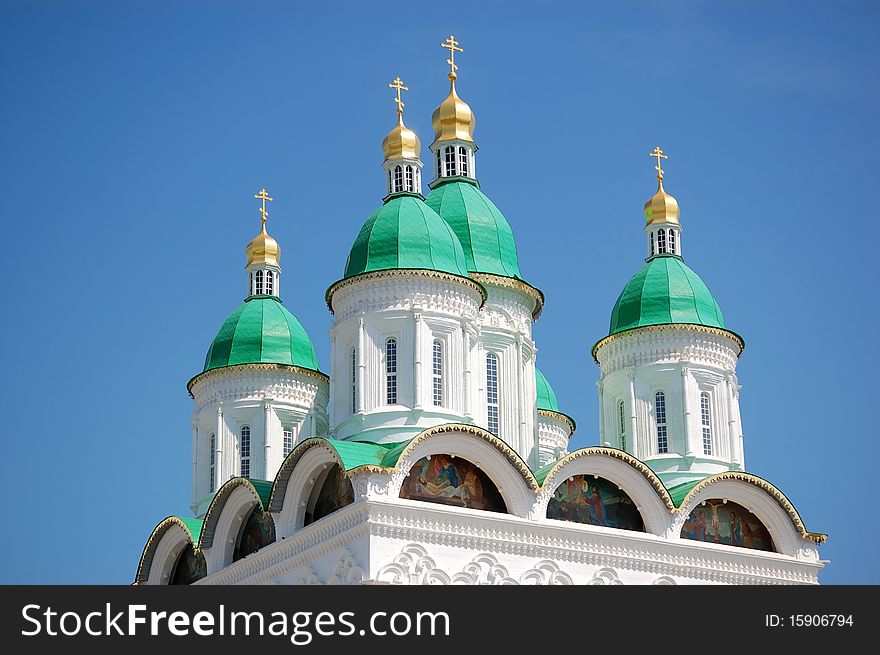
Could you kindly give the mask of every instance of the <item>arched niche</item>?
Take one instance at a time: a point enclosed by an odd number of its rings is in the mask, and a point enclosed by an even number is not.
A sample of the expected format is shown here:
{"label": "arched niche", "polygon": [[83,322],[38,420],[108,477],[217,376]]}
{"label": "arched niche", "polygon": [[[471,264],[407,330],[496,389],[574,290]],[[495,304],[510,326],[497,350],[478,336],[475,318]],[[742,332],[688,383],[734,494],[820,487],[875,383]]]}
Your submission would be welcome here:
{"label": "arched niche", "polygon": [[547,518],[642,532],[646,531],[644,521],[637,506],[626,492],[615,483],[597,475],[578,474],[564,479],[556,488],[553,495],[549,500],[546,514]]}
{"label": "arched niche", "polygon": [[194,549],[192,544],[188,544],[182,551],[175,562],[168,583],[170,585],[189,585],[206,576],[207,574],[207,564],[205,558],[201,552]]}
{"label": "arched niche", "polygon": [[410,469],[401,486],[399,497],[401,498],[494,512],[507,513],[507,508],[500,492],[489,476],[473,463],[463,458],[445,454],[432,454],[420,458]]}
{"label": "arched niche", "polygon": [[350,481],[338,464],[334,464],[325,468],[318,473],[307,502],[303,525],[306,526],[329,515],[354,501],[354,492]]}
{"label": "arched niche", "polygon": [[702,501],[694,507],[685,520],[680,534],[680,538],[704,542],[775,552],[776,550],[771,535],[764,523],[747,508],[739,504],[723,498],[711,498]]}
{"label": "arched niche", "polygon": [[235,545],[232,558],[234,562],[247,556],[276,541],[276,534],[274,521],[270,513],[263,510],[260,506],[256,505],[244,521]]}

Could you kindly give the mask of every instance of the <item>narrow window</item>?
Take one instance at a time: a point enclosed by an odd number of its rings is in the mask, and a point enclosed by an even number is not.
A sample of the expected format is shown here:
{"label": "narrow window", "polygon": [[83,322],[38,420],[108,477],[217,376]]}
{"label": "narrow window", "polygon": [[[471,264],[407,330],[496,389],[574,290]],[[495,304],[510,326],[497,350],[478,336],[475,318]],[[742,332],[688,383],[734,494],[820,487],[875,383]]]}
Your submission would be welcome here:
{"label": "narrow window", "polygon": [[662,254],[666,252],[666,234],[665,230],[661,228],[658,232],[657,236],[658,254]]}
{"label": "narrow window", "polygon": [[434,340],[433,345],[433,404],[436,406],[443,406],[443,343],[439,340]]}
{"label": "narrow window", "polygon": [[351,349],[351,410],[353,414],[357,412],[357,392],[356,359],[356,349]]}
{"label": "narrow window", "polygon": [[255,277],[256,278],[255,293],[257,295],[263,295],[264,291],[264,274],[262,270],[257,270]]}
{"label": "narrow window", "polygon": [[209,486],[210,492],[214,492],[215,488],[215,468],[216,446],[216,435],[211,433],[210,440],[210,473]]}
{"label": "narrow window", "polygon": [[403,172],[401,166],[396,166],[394,169],[394,193],[403,191]]}
{"label": "narrow window", "polygon": [[665,394],[661,391],[655,393],[655,415],[657,426],[657,437],[658,453],[663,454],[668,452],[667,424],[666,419]]}
{"label": "narrow window", "polygon": [[619,433],[620,439],[620,446],[622,450],[626,450],[626,433],[625,410],[625,404],[622,399],[618,404]]}
{"label": "narrow window", "polygon": [[292,450],[293,442],[292,428],[288,427],[283,427],[283,456],[287,457]]}
{"label": "narrow window", "polygon": [[649,256],[653,256],[655,254],[654,247],[654,235],[652,231],[649,236],[650,236],[649,252]]}
{"label": "narrow window", "polygon": [[266,295],[273,295],[274,283],[274,271],[266,271]]}
{"label": "narrow window", "polygon": [[447,176],[452,176],[456,174],[455,169],[455,146],[450,146],[445,148],[445,171]]}
{"label": "narrow window", "polygon": [[240,441],[240,456],[241,460],[240,473],[241,477],[250,477],[250,429],[248,425],[243,425],[240,431],[241,440]]}
{"label": "narrow window", "polygon": [[437,154],[437,178],[442,177],[442,158],[441,151],[438,147]]}
{"label": "narrow window", "polygon": [[704,392],[700,395],[701,418],[702,430],[703,449],[705,455],[712,455],[711,419],[710,410],[710,398],[708,393]]}
{"label": "narrow window", "polygon": [[393,192],[392,171],[389,168],[388,173],[388,192],[391,193]]}
{"label": "narrow window", "polygon": [[460,175],[467,176],[468,174],[468,154],[466,148],[460,145],[459,150],[459,171]]}
{"label": "narrow window", "polygon": [[414,191],[418,193],[422,192],[421,191],[421,187],[420,170],[421,169],[417,168],[415,170],[415,186]]}
{"label": "narrow window", "polygon": [[499,396],[498,392],[499,382],[498,359],[496,354],[492,353],[488,353],[486,357],[487,397],[487,428],[489,432],[497,436],[499,432]]}
{"label": "narrow window", "polygon": [[668,232],[669,250],[670,254],[676,254],[676,235],[674,230],[670,229]]}
{"label": "narrow window", "polygon": [[390,405],[394,405],[398,403],[397,386],[397,340],[393,338],[386,339],[385,350],[386,388],[386,404]]}
{"label": "narrow window", "polygon": [[406,183],[405,190],[410,192],[414,190],[414,185],[413,166],[406,166]]}

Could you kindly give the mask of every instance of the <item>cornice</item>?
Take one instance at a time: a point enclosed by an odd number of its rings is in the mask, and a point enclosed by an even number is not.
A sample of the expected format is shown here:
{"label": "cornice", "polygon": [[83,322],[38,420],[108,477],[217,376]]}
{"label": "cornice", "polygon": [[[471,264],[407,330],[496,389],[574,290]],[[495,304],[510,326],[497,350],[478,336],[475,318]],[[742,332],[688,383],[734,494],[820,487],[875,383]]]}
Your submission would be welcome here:
{"label": "cornice", "polygon": [[482,284],[489,284],[500,287],[511,289],[530,297],[534,302],[534,307],[532,311],[532,316],[533,320],[537,320],[543,310],[544,302],[544,296],[543,292],[523,281],[517,279],[491,274],[474,272],[470,273],[470,277]]}
{"label": "cornice", "polygon": [[550,410],[541,409],[537,409],[537,414],[563,423],[568,426],[569,434],[569,439],[575,431],[576,427],[575,421],[563,413]]}
{"label": "cornice", "polygon": [[193,399],[192,387],[197,381],[207,380],[220,375],[250,371],[282,371],[314,378],[329,384],[330,377],[322,372],[305,368],[295,365],[291,365],[272,363],[247,363],[221,367],[208,370],[198,374],[189,380],[186,387],[189,395]]}
{"label": "cornice", "polygon": [[725,337],[734,341],[739,346],[738,358],[742,353],[745,346],[744,341],[736,334],[727,330],[694,324],[673,323],[669,324],[644,326],[631,329],[604,337],[593,346],[591,353],[595,362],[598,364],[597,353],[599,349],[614,341],[634,335],[667,332],[673,330],[689,330],[709,335]]}

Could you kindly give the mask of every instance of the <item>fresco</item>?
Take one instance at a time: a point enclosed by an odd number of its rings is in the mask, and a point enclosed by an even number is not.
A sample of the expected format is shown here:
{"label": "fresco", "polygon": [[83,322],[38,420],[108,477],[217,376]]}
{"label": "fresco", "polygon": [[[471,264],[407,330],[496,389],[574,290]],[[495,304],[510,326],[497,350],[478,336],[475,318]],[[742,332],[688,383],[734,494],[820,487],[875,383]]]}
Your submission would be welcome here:
{"label": "fresco", "polygon": [[681,538],[713,543],[717,543],[768,551],[775,550],[769,533],[761,521],[745,507],[733,502],[714,499],[705,501],[696,507],[687,518],[681,533]]}
{"label": "fresco", "polygon": [[467,460],[439,454],[422,458],[411,469],[401,488],[400,497],[403,498],[490,511],[506,513],[507,508],[497,488],[484,472]]}
{"label": "fresco", "polygon": [[207,572],[206,560],[201,552],[196,553],[191,543],[184,550],[178,558],[169,582],[170,585],[188,585],[206,576]]}
{"label": "fresco", "polygon": [[274,522],[270,513],[263,511],[258,504],[250,514],[244,525],[233,555],[233,562],[249,555],[274,542],[276,538]]}
{"label": "fresco", "polygon": [[556,490],[548,505],[547,516],[549,518],[636,531],[644,531],[644,523],[638,510],[630,497],[615,484],[603,478],[585,475],[575,475],[563,482]]}
{"label": "fresco", "polygon": [[328,515],[353,502],[354,498],[353,489],[350,480],[344,476],[340,467],[337,463],[328,473],[311,512],[307,510],[305,516],[304,525],[308,525]]}

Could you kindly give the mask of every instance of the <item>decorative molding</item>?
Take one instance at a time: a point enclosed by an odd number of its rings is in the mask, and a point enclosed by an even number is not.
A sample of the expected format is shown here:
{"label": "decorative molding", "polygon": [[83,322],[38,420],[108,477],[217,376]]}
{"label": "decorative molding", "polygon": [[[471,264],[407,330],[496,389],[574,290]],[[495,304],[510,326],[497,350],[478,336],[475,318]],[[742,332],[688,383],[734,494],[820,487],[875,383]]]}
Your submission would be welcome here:
{"label": "decorative molding", "polygon": [[565,414],[563,413],[550,410],[541,409],[537,409],[538,416],[542,416],[561,423],[567,426],[569,439],[575,431],[575,424],[573,420]]}
{"label": "decorative molding", "polygon": [[[609,346],[627,342],[632,339],[636,339],[642,336],[666,336],[677,331],[689,333],[692,340],[694,333],[720,338],[727,342],[733,342],[737,348],[734,352],[736,359],[741,355],[745,347],[742,339],[734,333],[723,329],[691,324],[676,324],[655,325],[639,327],[607,336],[596,343],[592,350],[592,355],[597,364],[603,365],[599,360],[599,351]],[[684,350],[698,352],[707,345],[700,341],[688,343],[685,349],[679,346],[661,349],[657,347],[661,342],[654,339],[651,344],[658,353],[684,354]],[[718,344],[713,343],[712,347],[717,347]]]}
{"label": "decorative molding", "polygon": [[220,375],[233,373],[261,371],[284,372],[314,378],[329,384],[330,377],[322,372],[309,369],[294,365],[279,364],[273,363],[250,363],[248,364],[240,364],[215,368],[202,372],[191,378],[187,384],[187,390],[190,396],[194,398],[192,388],[196,383],[211,379]]}
{"label": "decorative molding", "polygon": [[537,320],[541,313],[544,305],[544,294],[538,289],[518,279],[483,273],[474,272],[469,276],[483,285],[491,285],[514,290],[532,299],[534,304],[531,312],[533,320]]}

